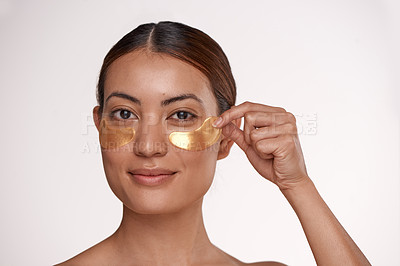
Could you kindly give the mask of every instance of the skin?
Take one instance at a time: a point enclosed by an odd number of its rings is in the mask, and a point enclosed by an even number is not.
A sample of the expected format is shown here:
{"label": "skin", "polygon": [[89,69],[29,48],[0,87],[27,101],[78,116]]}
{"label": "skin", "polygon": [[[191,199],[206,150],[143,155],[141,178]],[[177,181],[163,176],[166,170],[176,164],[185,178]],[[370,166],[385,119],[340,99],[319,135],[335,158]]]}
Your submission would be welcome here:
{"label": "skin", "polygon": [[[368,261],[344,230],[319,195],[307,173],[296,130],[296,122],[293,115],[281,108],[247,102],[233,107],[221,115],[221,123],[216,126],[222,128],[221,140],[206,150],[192,152],[175,148],[168,140],[168,133],[183,129],[176,114],[180,110],[195,113],[198,117],[185,124],[184,130],[193,130],[199,127],[207,116],[217,116],[217,104],[207,79],[200,71],[185,63],[169,56],[141,50],[127,54],[114,61],[109,70],[105,86],[105,99],[113,92],[125,93],[142,101],[140,106],[126,99],[112,96],[104,107],[103,115],[122,107],[136,114],[133,121],[136,132],[135,141],[114,150],[102,150],[103,164],[108,182],[113,192],[123,202],[123,217],[119,228],[108,238],[60,265],[285,265],[275,262],[244,263],[221,250],[210,242],[203,223],[202,208],[203,197],[212,183],[217,160],[225,158],[234,142],[246,153],[248,159],[261,176],[277,185],[294,209],[299,218],[318,264],[325,265],[369,265]],[[166,168],[178,172],[174,178],[158,187],[146,187],[133,182],[128,173],[129,170],[156,166]],[[160,105],[161,101],[183,93],[195,94],[202,101],[203,105],[192,99],[178,101],[164,107]],[[93,111],[95,123],[99,129],[100,119],[97,105]],[[244,129],[240,129],[242,117],[244,121]]]}
{"label": "skin", "polygon": [[[223,113],[218,121],[215,121],[216,126],[223,129],[223,134],[235,141],[244,152],[251,163],[258,173],[266,179],[276,184],[296,212],[318,265],[371,265],[367,259],[335,217],[320,195],[307,173],[296,127],[296,121],[294,115],[281,108],[246,102]],[[243,131],[230,121],[244,117],[244,126]]]}

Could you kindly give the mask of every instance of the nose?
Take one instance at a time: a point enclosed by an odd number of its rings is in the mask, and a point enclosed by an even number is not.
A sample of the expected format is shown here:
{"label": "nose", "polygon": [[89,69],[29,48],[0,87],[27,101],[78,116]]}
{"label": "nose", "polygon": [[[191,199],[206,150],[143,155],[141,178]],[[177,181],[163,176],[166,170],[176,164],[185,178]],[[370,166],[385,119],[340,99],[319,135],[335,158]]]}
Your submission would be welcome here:
{"label": "nose", "polygon": [[161,122],[157,119],[149,117],[151,118],[142,120],[141,124],[140,124],[138,129],[136,130],[136,134],[134,144],[134,151],[137,156],[147,157],[160,156],[164,156],[168,151],[168,136],[166,136],[165,130]]}

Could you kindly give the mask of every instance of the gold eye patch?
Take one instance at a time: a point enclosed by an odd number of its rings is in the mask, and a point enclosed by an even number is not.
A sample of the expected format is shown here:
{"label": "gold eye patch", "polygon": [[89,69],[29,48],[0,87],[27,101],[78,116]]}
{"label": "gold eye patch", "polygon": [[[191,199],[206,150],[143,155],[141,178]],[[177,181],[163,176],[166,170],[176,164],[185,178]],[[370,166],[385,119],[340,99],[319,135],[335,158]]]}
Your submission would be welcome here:
{"label": "gold eye patch", "polygon": [[[192,151],[197,151],[202,150],[212,145],[217,142],[221,134],[221,129],[214,128],[212,124],[218,117],[208,117],[199,128],[193,131],[183,132],[172,132],[169,136],[169,141],[175,146],[182,149]],[[103,118],[100,123],[99,137],[100,143],[102,148],[109,149],[120,147],[129,143],[135,138],[135,131],[133,127],[115,127],[111,125]]]}
{"label": "gold eye patch", "polygon": [[218,117],[208,117],[199,128],[193,131],[187,132],[173,132],[169,135],[169,139],[172,144],[177,147],[183,149],[187,150],[194,151],[202,150],[212,145],[217,142],[221,134],[221,129],[213,128],[212,124]]}
{"label": "gold eye patch", "polygon": [[101,146],[102,147],[106,149],[111,149],[119,147],[127,144],[133,140],[135,135],[135,131],[133,127],[114,127],[109,125],[105,119],[102,119],[100,125],[99,135],[99,139]]}

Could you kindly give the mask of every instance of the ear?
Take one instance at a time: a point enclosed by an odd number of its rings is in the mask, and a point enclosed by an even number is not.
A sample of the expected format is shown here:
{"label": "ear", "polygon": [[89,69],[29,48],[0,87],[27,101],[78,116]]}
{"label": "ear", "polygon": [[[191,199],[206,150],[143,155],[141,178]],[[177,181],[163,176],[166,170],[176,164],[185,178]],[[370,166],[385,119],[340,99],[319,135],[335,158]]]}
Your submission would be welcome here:
{"label": "ear", "polygon": [[95,106],[93,109],[93,119],[97,129],[98,131],[99,129],[101,118],[98,112],[100,107],[101,106]]}
{"label": "ear", "polygon": [[[218,154],[217,160],[223,159],[227,157],[234,142],[234,141],[222,135],[222,139],[220,143],[220,148]],[[236,126],[240,128],[241,122],[241,118],[239,118],[232,121]]]}

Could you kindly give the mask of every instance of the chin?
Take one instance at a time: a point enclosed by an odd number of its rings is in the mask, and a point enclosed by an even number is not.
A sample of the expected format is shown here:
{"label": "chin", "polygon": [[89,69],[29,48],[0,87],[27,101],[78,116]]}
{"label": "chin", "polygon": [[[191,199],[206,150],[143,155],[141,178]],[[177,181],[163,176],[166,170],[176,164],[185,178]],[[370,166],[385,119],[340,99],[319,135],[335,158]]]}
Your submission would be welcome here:
{"label": "chin", "polygon": [[129,210],[134,212],[138,214],[166,214],[178,212],[186,206],[182,205],[182,201],[178,205],[173,203],[166,200],[162,202],[149,199],[143,199],[141,200],[137,200],[133,201],[131,200],[128,204],[124,203],[123,203],[126,209],[127,207]]}

